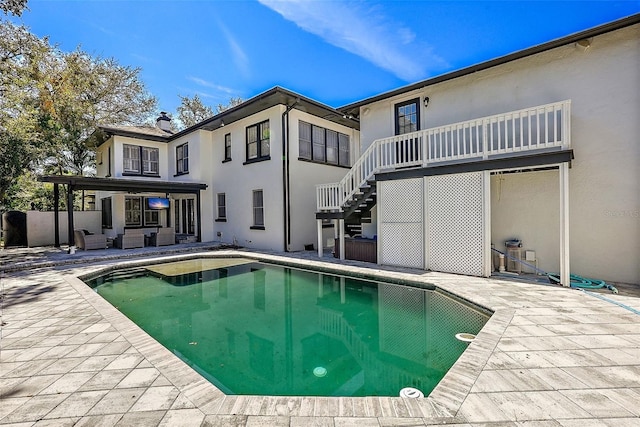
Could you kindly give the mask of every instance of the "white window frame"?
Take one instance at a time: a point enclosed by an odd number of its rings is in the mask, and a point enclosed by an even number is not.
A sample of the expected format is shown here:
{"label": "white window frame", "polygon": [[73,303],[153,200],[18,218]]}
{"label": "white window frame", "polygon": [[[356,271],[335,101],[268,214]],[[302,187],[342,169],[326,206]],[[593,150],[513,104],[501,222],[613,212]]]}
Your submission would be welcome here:
{"label": "white window frame", "polygon": [[[225,220],[227,219],[226,210],[226,193],[217,193],[217,215],[218,215],[217,219],[220,220]],[[221,204],[221,200],[222,198],[222,202]]]}
{"label": "white window frame", "polygon": [[140,150],[139,146],[124,144],[123,147],[123,171],[126,173],[140,174],[141,170],[140,167],[141,163],[140,158]]}
{"label": "white window frame", "polygon": [[180,175],[189,173],[189,151],[188,142],[186,142],[176,147],[176,174]]}
{"label": "white window frame", "polygon": [[253,228],[264,229],[265,225],[264,216],[264,194],[262,189],[256,189],[258,190],[253,190],[252,195],[253,226]]}
{"label": "white window frame", "polygon": [[[125,227],[138,227],[142,226],[142,198],[138,196],[125,196]],[[135,204],[137,203],[137,209]]]}
{"label": "white window frame", "polygon": [[159,148],[145,147],[141,147],[142,159],[143,175],[151,175],[155,176],[159,175]]}

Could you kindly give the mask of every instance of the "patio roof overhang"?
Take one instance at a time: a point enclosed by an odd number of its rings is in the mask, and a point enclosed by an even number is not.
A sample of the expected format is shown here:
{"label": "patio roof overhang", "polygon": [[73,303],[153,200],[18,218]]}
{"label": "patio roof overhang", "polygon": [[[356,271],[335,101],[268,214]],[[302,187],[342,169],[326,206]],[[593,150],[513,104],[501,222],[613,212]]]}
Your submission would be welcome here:
{"label": "patio roof overhang", "polygon": [[42,176],[38,178],[38,181],[72,186],[73,190],[91,190],[114,191],[124,191],[132,193],[149,192],[182,193],[197,193],[202,190],[206,190],[207,184],[202,183],[180,182],[157,181],[145,180],[123,179],[76,176],[64,176],[56,175],[54,176]]}
{"label": "patio roof overhang", "polygon": [[[207,184],[201,183],[160,181],[89,177],[79,176],[69,176],[52,175],[38,177],[38,181],[53,183],[55,204],[54,209],[55,248],[60,246],[58,217],[59,207],[59,185],[67,185],[69,190],[67,196],[67,206],[73,206],[73,190],[89,190],[118,191],[132,193],[156,192],[163,193],[196,194],[197,234],[197,241],[201,241],[201,201],[200,192],[207,189]],[[68,209],[68,239],[70,246],[74,245],[74,226],[73,209]]]}

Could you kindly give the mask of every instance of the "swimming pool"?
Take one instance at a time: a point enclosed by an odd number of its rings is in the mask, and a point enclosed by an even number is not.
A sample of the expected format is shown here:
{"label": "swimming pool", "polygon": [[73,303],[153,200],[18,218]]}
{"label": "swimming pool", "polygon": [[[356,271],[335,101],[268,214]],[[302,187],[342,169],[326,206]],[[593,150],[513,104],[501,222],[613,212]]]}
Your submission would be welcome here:
{"label": "swimming pool", "polygon": [[396,396],[403,387],[416,387],[426,395],[431,391],[466,348],[466,344],[455,339],[458,332],[477,334],[490,315],[477,307],[471,307],[434,287],[427,289],[357,279],[256,262],[247,258],[189,260],[114,271],[88,282],[96,291],[153,337],[227,394],[322,396]]}

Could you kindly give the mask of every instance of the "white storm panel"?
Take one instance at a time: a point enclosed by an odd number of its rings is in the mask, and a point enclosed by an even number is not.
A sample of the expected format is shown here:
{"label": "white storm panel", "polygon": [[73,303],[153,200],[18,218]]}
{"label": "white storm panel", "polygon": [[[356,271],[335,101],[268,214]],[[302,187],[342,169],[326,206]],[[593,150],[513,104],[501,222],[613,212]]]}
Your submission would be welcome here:
{"label": "white storm panel", "polygon": [[478,276],[483,276],[484,252],[483,172],[474,172],[470,173],[436,176],[427,178],[428,216],[428,226],[427,239],[429,247],[429,255],[428,266],[430,270]]}
{"label": "white storm panel", "polygon": [[379,182],[381,197],[379,201],[379,207],[381,214],[380,235],[379,239],[380,251],[380,262],[384,264],[420,268],[424,267],[423,198],[423,179],[409,179],[408,180],[386,181]]}

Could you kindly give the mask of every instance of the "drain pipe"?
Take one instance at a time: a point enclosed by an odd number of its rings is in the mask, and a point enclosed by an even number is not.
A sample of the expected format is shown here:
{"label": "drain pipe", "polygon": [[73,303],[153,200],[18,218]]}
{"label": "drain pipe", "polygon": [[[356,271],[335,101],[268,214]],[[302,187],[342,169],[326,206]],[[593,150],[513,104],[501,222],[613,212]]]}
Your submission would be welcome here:
{"label": "drain pipe", "polygon": [[301,99],[297,98],[291,105],[287,105],[286,109],[282,114],[282,169],[283,201],[283,229],[284,251],[289,253],[290,235],[291,231],[290,226],[291,220],[290,216],[291,208],[289,189],[290,189],[290,184],[289,169],[290,165],[289,156],[289,113]]}

